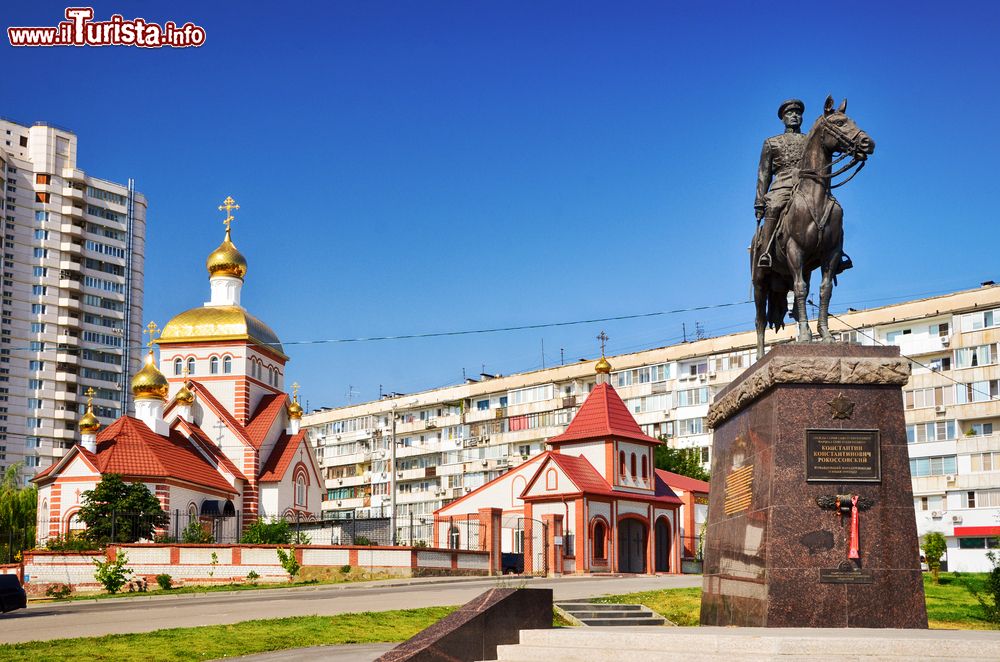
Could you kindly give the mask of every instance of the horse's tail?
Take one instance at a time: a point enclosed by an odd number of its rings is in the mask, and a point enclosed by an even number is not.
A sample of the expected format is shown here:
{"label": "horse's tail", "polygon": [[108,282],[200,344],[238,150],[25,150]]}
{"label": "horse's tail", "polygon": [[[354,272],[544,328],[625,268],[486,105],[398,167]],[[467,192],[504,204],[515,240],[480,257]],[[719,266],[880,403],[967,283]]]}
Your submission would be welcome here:
{"label": "horse's tail", "polygon": [[772,273],[769,279],[770,281],[767,298],[767,310],[766,319],[769,327],[775,331],[780,331],[784,326],[784,321],[788,308],[787,296],[790,289],[783,278],[776,274]]}

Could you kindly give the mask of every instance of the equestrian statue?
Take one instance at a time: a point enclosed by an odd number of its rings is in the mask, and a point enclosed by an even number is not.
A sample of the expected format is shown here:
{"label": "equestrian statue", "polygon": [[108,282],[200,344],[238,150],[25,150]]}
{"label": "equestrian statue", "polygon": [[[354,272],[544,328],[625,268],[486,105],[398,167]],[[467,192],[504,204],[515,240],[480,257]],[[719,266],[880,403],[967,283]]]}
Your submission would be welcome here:
{"label": "equestrian statue", "polygon": [[[806,306],[811,272],[819,268],[822,274],[817,329],[822,341],[833,342],[828,326],[829,304],[836,276],[854,265],[843,250],[843,210],[830,190],[846,183],[864,167],[867,157],[874,152],[875,143],[846,113],[846,99],[835,109],[833,97],[827,97],[823,112],[805,137],[800,132],[804,103],[792,98],[779,106],[778,115],[786,125],[786,132],[765,140],[759,166],[755,210],[758,226],[751,248],[751,271],[756,311],[757,358],[763,357],[765,328],[769,326],[776,331],[783,329],[789,291],[794,291],[794,305],[789,313],[799,324],[798,342],[812,341]],[[834,185],[833,179],[855,169],[847,178]],[[848,157],[852,160],[834,172],[832,167]]]}

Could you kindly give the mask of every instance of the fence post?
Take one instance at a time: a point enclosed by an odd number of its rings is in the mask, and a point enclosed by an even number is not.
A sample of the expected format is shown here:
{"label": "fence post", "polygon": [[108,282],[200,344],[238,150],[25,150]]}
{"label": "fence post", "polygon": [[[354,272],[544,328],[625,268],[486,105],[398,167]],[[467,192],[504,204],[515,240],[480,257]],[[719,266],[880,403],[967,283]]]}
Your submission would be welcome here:
{"label": "fence post", "polygon": [[301,512],[296,510],[296,543],[298,544],[301,539]]}
{"label": "fence post", "polygon": [[414,527],[413,520],[413,514],[412,509],[409,515],[409,546],[412,547],[414,543],[413,528]]}

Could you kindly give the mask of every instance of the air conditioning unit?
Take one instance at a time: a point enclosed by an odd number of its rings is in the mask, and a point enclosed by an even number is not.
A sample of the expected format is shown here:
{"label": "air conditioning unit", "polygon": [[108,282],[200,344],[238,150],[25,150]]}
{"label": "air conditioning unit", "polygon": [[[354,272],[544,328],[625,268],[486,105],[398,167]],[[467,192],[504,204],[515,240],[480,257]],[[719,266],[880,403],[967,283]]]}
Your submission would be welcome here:
{"label": "air conditioning unit", "polygon": [[940,511],[931,511],[931,517],[935,519],[940,519],[942,516],[942,512]]}
{"label": "air conditioning unit", "polygon": [[944,405],[939,405],[935,407],[935,413],[941,415],[946,413],[946,409]]}
{"label": "air conditioning unit", "polygon": [[961,524],[963,521],[963,517],[960,515],[953,515],[952,518],[952,522],[955,524]]}
{"label": "air conditioning unit", "polygon": [[949,347],[950,345],[950,336],[946,336],[941,338],[941,343],[943,347]]}
{"label": "air conditioning unit", "polygon": [[471,492],[473,488],[470,486],[465,486],[463,490],[467,493]]}
{"label": "air conditioning unit", "polygon": [[952,474],[945,475],[945,479],[947,483],[954,483],[956,480],[956,476]]}
{"label": "air conditioning unit", "polygon": [[699,374],[701,375],[698,375],[699,381],[701,381],[703,382],[707,380],[707,375],[703,374]]}
{"label": "air conditioning unit", "polygon": [[481,463],[483,467],[487,467],[489,465],[489,461],[484,459]]}
{"label": "air conditioning unit", "polygon": [[337,501],[337,507],[342,506],[342,501],[340,500]]}
{"label": "air conditioning unit", "polygon": [[338,485],[342,485],[343,484],[343,480],[342,478],[338,478],[337,481]]}
{"label": "air conditioning unit", "polygon": [[714,371],[710,371],[707,376],[711,379],[715,379],[717,375],[718,374]]}

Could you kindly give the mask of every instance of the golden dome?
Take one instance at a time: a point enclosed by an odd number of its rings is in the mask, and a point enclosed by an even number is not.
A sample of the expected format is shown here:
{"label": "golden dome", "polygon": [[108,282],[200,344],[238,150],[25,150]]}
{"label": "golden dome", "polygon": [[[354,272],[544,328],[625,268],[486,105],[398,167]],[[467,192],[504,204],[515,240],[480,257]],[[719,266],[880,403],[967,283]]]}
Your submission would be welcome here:
{"label": "golden dome", "polygon": [[81,433],[85,435],[89,435],[96,434],[101,427],[101,424],[99,420],[93,412],[92,406],[88,405],[87,411],[77,424]]}
{"label": "golden dome", "polygon": [[151,349],[146,358],[144,367],[134,376],[131,382],[131,388],[135,400],[165,400],[169,389],[169,384],[165,376],[156,368],[153,352]]}
{"label": "golden dome", "polygon": [[191,309],[176,316],[167,323],[157,341],[161,345],[188,343],[199,341],[239,340],[249,340],[265,346],[285,357],[280,341],[274,331],[240,306],[229,305],[227,306],[205,306]]}
{"label": "golden dome", "polygon": [[287,410],[290,418],[296,420],[302,418],[303,414],[303,410],[301,406],[297,401],[298,400],[293,400],[288,406]]}
{"label": "golden dome", "polygon": [[180,405],[190,405],[194,403],[195,397],[194,393],[190,390],[185,381],[175,396],[175,401]]}
{"label": "golden dome", "polygon": [[208,256],[206,263],[210,276],[228,276],[243,279],[247,271],[247,262],[245,257],[240,253],[232,242],[229,229],[227,228],[224,240],[220,246]]}
{"label": "golden dome", "polygon": [[595,372],[599,374],[609,374],[612,369],[611,365],[603,355],[595,366]]}

